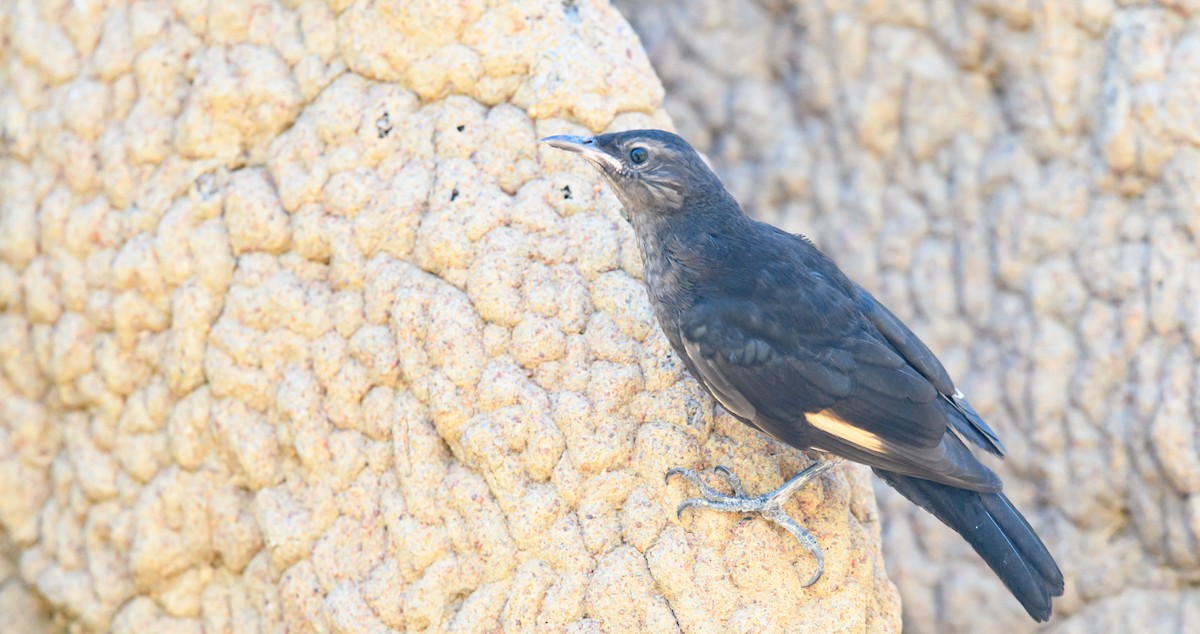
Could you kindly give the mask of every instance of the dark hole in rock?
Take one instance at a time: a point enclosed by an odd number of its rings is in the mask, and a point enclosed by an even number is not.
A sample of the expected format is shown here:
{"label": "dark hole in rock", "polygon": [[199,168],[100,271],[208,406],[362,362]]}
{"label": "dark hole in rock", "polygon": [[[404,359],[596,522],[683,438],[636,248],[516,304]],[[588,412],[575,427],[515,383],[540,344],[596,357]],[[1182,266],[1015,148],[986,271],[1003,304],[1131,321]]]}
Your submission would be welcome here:
{"label": "dark hole in rock", "polygon": [[195,181],[197,192],[203,200],[208,200],[216,193],[217,187],[215,175],[210,172],[206,172],[197,177]]}
{"label": "dark hole in rock", "polygon": [[390,121],[390,117],[389,113],[385,111],[377,120],[376,123],[378,138],[382,139],[388,136],[393,129],[393,127]]}

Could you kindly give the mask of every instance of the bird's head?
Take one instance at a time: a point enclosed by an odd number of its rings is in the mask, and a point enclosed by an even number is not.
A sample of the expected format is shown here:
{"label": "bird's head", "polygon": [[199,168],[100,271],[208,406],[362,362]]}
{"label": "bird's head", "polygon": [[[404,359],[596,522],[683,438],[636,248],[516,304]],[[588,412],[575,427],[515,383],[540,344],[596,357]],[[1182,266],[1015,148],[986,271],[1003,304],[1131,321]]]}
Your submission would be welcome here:
{"label": "bird's head", "polygon": [[663,214],[679,210],[689,198],[714,190],[724,191],[719,180],[690,145],[677,135],[662,130],[633,130],[587,137],[562,135],[548,137],[540,140],[550,146],[578,154],[604,175],[629,214],[635,217],[641,214]]}

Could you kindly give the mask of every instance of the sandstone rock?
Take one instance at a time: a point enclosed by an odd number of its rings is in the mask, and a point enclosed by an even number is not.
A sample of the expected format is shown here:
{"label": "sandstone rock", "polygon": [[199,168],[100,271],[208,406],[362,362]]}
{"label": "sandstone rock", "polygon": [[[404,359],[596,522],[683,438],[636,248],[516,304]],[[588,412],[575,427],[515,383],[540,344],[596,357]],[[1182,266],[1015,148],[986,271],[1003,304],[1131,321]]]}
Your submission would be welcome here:
{"label": "sandstone rock", "polygon": [[896,630],[899,598],[883,571],[873,493],[859,468],[843,466],[797,496],[792,508],[824,544],[828,571],[819,585],[802,590],[813,561],[788,535],[761,522],[707,512],[675,519],[674,508],[691,490],[661,481],[668,466],[732,465],[755,490],[777,485],[806,463],[799,453],[770,442],[717,411],[671,355],[647,308],[637,253],[616,201],[585,165],[535,145],[541,135],[644,126],[669,127],[661,86],[630,26],[605,2],[377,2],[264,0],[185,2],[8,3],[0,14],[0,310],[0,534],[0,620],[21,632],[62,626],[75,631],[153,632],[630,631]]}

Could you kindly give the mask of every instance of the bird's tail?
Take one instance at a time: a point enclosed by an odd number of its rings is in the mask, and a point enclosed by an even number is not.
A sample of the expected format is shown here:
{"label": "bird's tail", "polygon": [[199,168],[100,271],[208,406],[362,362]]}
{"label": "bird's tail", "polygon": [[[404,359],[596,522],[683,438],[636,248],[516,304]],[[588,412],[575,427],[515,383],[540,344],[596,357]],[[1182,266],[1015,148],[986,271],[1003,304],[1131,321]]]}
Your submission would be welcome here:
{"label": "bird's tail", "polygon": [[1051,598],[1063,595],[1064,583],[1062,573],[1044,544],[1025,519],[1002,493],[981,493],[877,469],[876,474],[905,497],[930,512],[965,538],[997,575],[1032,617],[1039,622],[1048,621],[1052,609]]}

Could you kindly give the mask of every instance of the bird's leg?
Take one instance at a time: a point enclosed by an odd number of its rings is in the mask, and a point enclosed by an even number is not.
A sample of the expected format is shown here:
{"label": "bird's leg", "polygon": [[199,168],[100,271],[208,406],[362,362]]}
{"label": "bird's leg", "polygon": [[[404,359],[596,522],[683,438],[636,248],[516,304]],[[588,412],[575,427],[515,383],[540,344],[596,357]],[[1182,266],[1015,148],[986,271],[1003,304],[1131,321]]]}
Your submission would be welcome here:
{"label": "bird's leg", "polygon": [[843,462],[839,459],[834,461],[814,463],[797,474],[777,489],[758,496],[751,496],[746,493],[740,479],[729,469],[720,465],[713,470],[723,476],[734,491],[734,495],[726,495],[707,485],[693,469],[671,468],[666,474],[667,480],[676,475],[681,476],[699,488],[702,497],[682,500],[677,509],[678,516],[687,508],[698,507],[730,512],[757,513],[791,533],[816,560],[816,572],[803,587],[809,587],[823,575],[824,559],[822,550],[816,539],[793,519],[784,512],[783,506],[797,490],[819,475]]}

